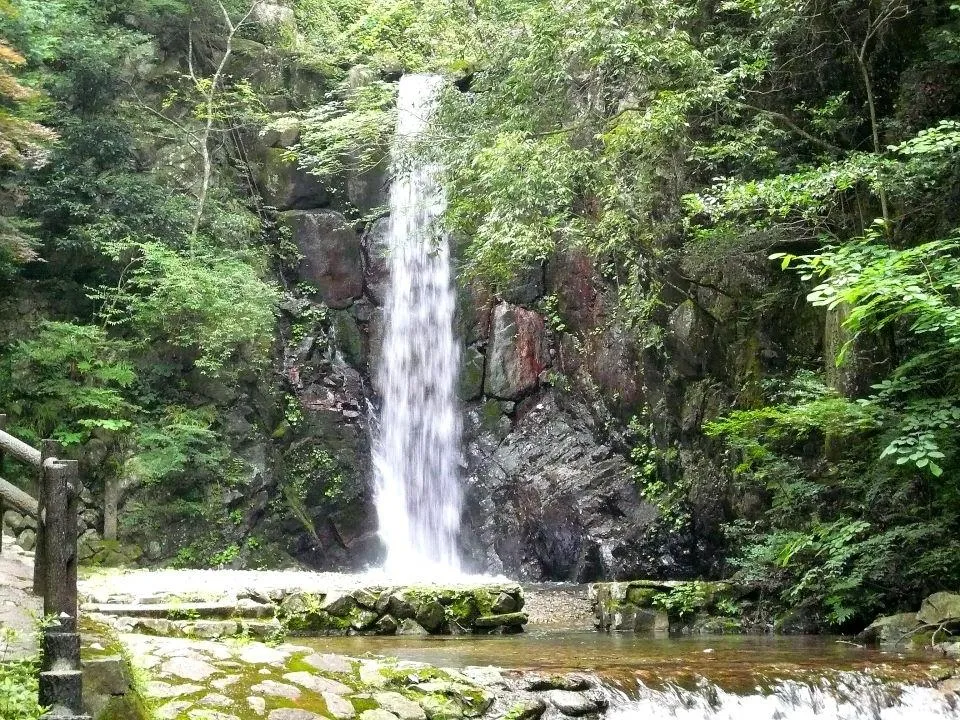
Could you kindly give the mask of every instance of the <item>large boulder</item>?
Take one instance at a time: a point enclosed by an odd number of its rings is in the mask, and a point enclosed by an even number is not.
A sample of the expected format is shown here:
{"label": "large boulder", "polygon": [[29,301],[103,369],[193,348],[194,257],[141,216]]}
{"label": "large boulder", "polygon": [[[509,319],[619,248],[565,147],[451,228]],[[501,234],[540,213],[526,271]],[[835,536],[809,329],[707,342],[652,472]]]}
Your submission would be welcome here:
{"label": "large boulder", "polygon": [[378,305],[382,305],[385,301],[389,285],[389,274],[388,245],[390,218],[384,216],[373,223],[363,237],[363,248],[365,259],[364,283],[368,296]]}
{"label": "large boulder", "polygon": [[290,159],[287,150],[280,144],[290,142],[285,136],[288,131],[276,131],[276,137],[266,139],[277,143],[278,147],[263,147],[258,149],[259,161],[254,164],[255,180],[265,203],[280,210],[302,210],[326,207],[331,203],[331,195],[329,189],[318,176],[308,173],[299,167],[295,160]]}
{"label": "large boulder", "polygon": [[389,204],[389,184],[386,169],[389,163],[384,161],[375,167],[359,171],[350,170],[347,174],[346,185],[347,197],[352,207],[362,215],[382,210]]}
{"label": "large boulder", "polygon": [[557,295],[559,302],[558,309],[567,325],[575,332],[586,332],[599,325],[604,313],[603,297],[598,289],[601,285],[599,275],[589,254],[579,251],[568,251],[551,260],[547,270],[549,292]]}
{"label": "large boulder", "polygon": [[626,459],[598,440],[599,427],[593,425],[589,407],[571,400],[560,402],[556,391],[550,390],[516,404],[514,425],[507,435],[488,429],[473,412],[467,415],[466,438],[468,469],[465,479],[463,542],[475,566],[525,580],[572,580],[585,583],[604,577],[630,577],[660,575],[682,576],[689,573],[689,545],[677,532],[668,537],[657,524],[658,511],[639,497],[632,469]]}
{"label": "large boulder", "polygon": [[360,239],[342,214],[329,210],[312,210],[308,211],[291,211],[282,214],[282,221],[290,228],[293,240],[302,256],[298,269],[299,279],[314,286],[320,299],[334,309],[346,308],[363,293],[362,255]]}
{"label": "large boulder", "polygon": [[502,292],[502,297],[508,302],[516,304],[529,306],[538,300],[544,293],[544,268],[542,263],[538,262],[517,273],[513,279]]}
{"label": "large boulder", "polygon": [[676,369],[683,377],[692,379],[706,376],[709,370],[707,364],[712,356],[710,352],[711,334],[709,326],[693,301],[688,299],[675,307],[668,316],[668,343],[672,351],[671,358]]}
{"label": "large boulder", "polygon": [[916,616],[918,622],[928,625],[937,625],[950,621],[956,624],[960,624],[960,594],[951,592],[937,592],[927,597],[923,602]]}
{"label": "large boulder", "polygon": [[517,398],[537,388],[539,375],[548,365],[544,320],[537,312],[502,302],[494,308],[491,339],[489,345],[484,386],[488,395],[508,400]]}
{"label": "large boulder", "polygon": [[857,635],[858,639],[868,642],[877,642],[883,644],[895,645],[907,639],[919,625],[916,614],[912,613],[903,613],[895,615],[878,617],[875,621]]}

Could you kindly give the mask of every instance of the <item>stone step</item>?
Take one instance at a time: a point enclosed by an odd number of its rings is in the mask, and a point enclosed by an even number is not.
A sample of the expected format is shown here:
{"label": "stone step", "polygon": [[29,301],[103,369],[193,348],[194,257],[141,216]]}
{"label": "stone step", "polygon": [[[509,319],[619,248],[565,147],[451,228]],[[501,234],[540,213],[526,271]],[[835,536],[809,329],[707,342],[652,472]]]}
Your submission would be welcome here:
{"label": "stone step", "polygon": [[39,675],[39,691],[38,700],[40,705],[49,708],[48,717],[79,718],[82,706],[81,694],[82,682],[82,672],[78,670],[58,670],[43,671]]}
{"label": "stone step", "polygon": [[119,615],[110,616],[94,615],[95,619],[105,622],[119,632],[171,637],[176,637],[213,640],[236,637],[244,637],[261,640],[269,640],[282,634],[284,628],[277,619],[259,619],[239,618],[226,620],[216,619],[176,620],[154,617],[139,617]]}
{"label": "stone step", "polygon": [[275,607],[246,600],[235,602],[152,603],[147,604],[135,603],[85,603],[80,607],[81,611],[106,615],[145,618],[159,618],[171,620],[216,619],[244,618],[259,619],[272,618],[275,614]]}

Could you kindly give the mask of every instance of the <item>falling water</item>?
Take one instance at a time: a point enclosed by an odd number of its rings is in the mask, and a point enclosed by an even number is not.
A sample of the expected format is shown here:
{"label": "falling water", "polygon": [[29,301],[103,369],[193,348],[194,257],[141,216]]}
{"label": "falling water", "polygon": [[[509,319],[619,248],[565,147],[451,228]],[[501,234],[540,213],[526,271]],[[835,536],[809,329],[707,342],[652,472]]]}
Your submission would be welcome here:
{"label": "falling water", "polygon": [[376,502],[380,535],[388,550],[384,570],[394,577],[447,578],[461,572],[456,543],[459,528],[460,494],[458,479],[460,424],[455,395],[460,353],[453,334],[455,301],[446,238],[439,232],[437,220],[444,206],[435,165],[407,156],[403,151],[425,129],[434,110],[442,78],[431,75],[405,75],[399,81],[397,134],[395,142],[396,174],[390,193],[389,257],[390,287],[385,307],[386,327],[378,378],[383,400],[374,454],[377,489]]}

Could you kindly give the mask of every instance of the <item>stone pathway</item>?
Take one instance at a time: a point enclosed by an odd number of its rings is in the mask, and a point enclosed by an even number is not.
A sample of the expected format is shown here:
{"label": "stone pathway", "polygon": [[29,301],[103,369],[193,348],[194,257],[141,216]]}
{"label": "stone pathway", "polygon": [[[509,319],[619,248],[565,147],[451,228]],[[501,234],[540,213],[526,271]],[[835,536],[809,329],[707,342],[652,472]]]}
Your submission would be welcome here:
{"label": "stone pathway", "polygon": [[[11,660],[29,656],[37,652],[35,633],[36,619],[40,616],[42,608],[41,598],[32,595],[33,553],[22,550],[15,542],[14,538],[4,534],[0,554],[0,628],[4,632],[0,637],[0,660]],[[12,632],[12,637],[8,637],[8,630]]]}

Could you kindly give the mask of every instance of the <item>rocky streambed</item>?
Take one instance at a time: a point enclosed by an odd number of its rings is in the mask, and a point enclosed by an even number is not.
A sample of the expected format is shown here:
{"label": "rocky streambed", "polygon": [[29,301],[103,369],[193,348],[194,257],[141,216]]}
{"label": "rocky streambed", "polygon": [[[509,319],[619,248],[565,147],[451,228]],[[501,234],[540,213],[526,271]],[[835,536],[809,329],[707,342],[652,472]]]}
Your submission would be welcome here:
{"label": "rocky streambed", "polygon": [[[309,647],[291,643],[271,645],[255,641],[219,641],[151,636],[135,633],[121,633],[117,637],[140,679],[135,688],[152,716],[161,720],[321,720],[459,720],[463,718],[510,717],[519,720],[534,720],[549,710],[568,716],[596,715],[607,706],[606,694],[595,680],[580,674],[551,675],[515,672],[492,667],[439,668],[422,662],[376,657],[357,657],[319,652]],[[84,649],[93,664],[103,645]]]}

